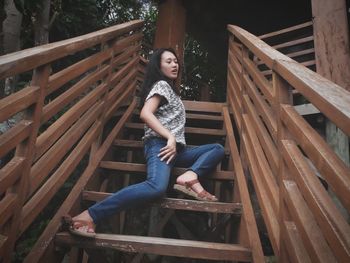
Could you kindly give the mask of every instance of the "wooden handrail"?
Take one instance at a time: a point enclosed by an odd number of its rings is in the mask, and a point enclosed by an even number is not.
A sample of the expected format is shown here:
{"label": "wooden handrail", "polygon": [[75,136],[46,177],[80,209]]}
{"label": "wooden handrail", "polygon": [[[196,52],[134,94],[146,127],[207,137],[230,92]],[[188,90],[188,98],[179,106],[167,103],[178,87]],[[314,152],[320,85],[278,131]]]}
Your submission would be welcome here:
{"label": "wooden handrail", "polygon": [[0,79],[23,72],[30,70],[39,66],[44,65],[58,59],[77,52],[94,46],[98,44],[105,43],[108,41],[140,27],[143,22],[139,20],[129,22],[114,26],[84,35],[57,42],[20,51],[6,55],[0,57]]}
{"label": "wooden handrail", "polygon": [[257,56],[271,69],[283,77],[286,81],[303,95],[323,113],[348,135],[350,136],[350,92],[325,78],[301,65],[290,58],[282,54],[268,45],[257,37],[241,28],[232,25],[228,25],[228,30],[233,34],[250,50]]}
{"label": "wooden handrail", "polygon": [[[0,158],[7,155],[0,170],[0,194],[2,195],[0,203],[0,234],[7,236],[4,253],[0,254],[0,261],[9,262],[12,250],[17,239],[31,224],[82,162],[89,153],[93,156],[95,152],[105,152],[101,135],[107,122],[121,105],[129,105],[136,88],[135,78],[137,70],[132,68],[139,64],[139,52],[141,48],[142,35],[141,31],[142,21],[136,20],[70,39],[36,47],[0,57],[0,79],[34,70],[31,83],[19,91],[0,100],[0,122],[7,121],[16,114],[21,113],[21,119],[12,127],[0,136]],[[68,55],[88,50],[95,46],[94,54],[86,51],[86,57],[65,68],[53,73],[51,71],[51,64],[57,61],[65,61]],[[15,152],[14,157],[9,156],[10,151]],[[90,158],[90,164],[94,158]]]}
{"label": "wooden handrail", "polygon": [[[292,89],[303,95],[323,114],[339,128],[350,136],[350,92],[305,67],[315,61],[299,63],[277,51],[257,37],[237,26],[229,25],[227,30],[230,32],[228,66],[227,102],[231,107],[241,141],[241,157],[245,162],[246,170],[251,176],[269,235],[275,253],[282,262],[287,256],[295,260],[302,259],[306,261],[316,259],[321,262],[350,261],[350,228],[346,214],[350,214],[350,169],[337,155],[313,127],[297,112],[292,103]],[[326,181],[333,194],[327,192],[321,183],[319,177]],[[271,78],[264,78],[264,71],[268,72]]]}
{"label": "wooden handrail", "polygon": [[285,29],[279,30],[265,34],[258,36],[260,39],[264,39],[278,35],[286,33],[297,30],[304,28],[309,27],[313,25],[313,22],[311,21],[294,26],[290,27]]}

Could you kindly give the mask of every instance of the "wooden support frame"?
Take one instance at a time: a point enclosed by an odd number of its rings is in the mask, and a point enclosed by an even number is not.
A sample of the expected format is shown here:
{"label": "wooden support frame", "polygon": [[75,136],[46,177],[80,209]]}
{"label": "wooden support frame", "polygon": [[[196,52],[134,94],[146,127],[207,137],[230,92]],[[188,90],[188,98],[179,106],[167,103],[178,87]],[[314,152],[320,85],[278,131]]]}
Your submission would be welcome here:
{"label": "wooden support frame", "polygon": [[[281,262],[306,262],[315,259],[321,261],[350,260],[349,254],[350,246],[348,238],[350,234],[340,235],[338,233],[348,233],[350,229],[344,216],[333,202],[315,174],[319,172],[327,181],[332,189],[336,188],[337,196],[347,210],[350,210],[344,197],[346,192],[350,190],[349,177],[350,172],[343,161],[336,155],[318,134],[298,113],[291,103],[292,88],[305,97],[349,136],[350,132],[350,94],[337,85],[323,78],[306,67],[313,61],[308,61],[304,66],[274,50],[259,39],[240,28],[233,26],[228,26],[232,39],[249,50],[256,64],[262,64],[269,69],[272,76],[272,87],[273,100],[269,102],[270,110],[276,120],[276,136],[271,142],[269,139],[271,132],[264,117],[257,117],[256,111],[260,113],[261,109],[256,98],[260,95],[260,103],[265,102],[259,86],[254,83],[253,78],[246,79],[249,88],[243,98],[243,104],[245,108],[243,112],[243,131],[251,131],[247,134],[243,132],[240,139],[243,144],[243,151],[248,157],[248,161],[252,176],[259,174],[259,181],[254,184],[258,195],[265,196],[267,200],[259,202],[264,211],[268,211],[268,205],[273,199],[264,191],[262,179],[258,169],[259,165],[263,164],[268,169],[275,170],[279,191],[278,222],[271,217],[272,212],[265,212],[264,219],[270,233],[270,238],[278,238],[270,228],[274,223],[278,225],[280,241],[272,240],[275,253]],[[270,158],[268,162],[259,162],[255,156]],[[277,150],[278,161],[269,155]],[[253,151],[251,145],[252,140],[259,147]],[[229,99],[229,104],[236,103],[233,108],[238,106],[234,99]],[[254,134],[254,129],[261,132],[260,136]],[[239,120],[242,116],[234,116],[234,120]],[[270,191],[272,187],[264,187]],[[228,68],[229,75],[232,69]],[[232,112],[237,115],[237,110]],[[307,249],[302,248],[307,244]],[[244,117],[247,112],[248,116]]]}

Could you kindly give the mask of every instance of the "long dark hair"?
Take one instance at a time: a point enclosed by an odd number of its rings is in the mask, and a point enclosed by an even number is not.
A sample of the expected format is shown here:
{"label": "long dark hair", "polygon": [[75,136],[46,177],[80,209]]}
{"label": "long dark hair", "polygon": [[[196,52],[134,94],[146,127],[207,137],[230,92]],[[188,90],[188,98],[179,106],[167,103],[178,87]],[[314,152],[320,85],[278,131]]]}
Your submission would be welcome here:
{"label": "long dark hair", "polygon": [[[173,53],[177,59],[179,61],[177,56],[175,52],[172,48],[162,48],[155,50],[149,61],[149,62],[146,68],[146,71],[143,84],[142,83],[140,97],[141,97],[140,106],[143,107],[146,98],[152,88],[153,84],[161,80],[167,81],[174,91],[175,93],[179,95],[179,91],[177,87],[175,85],[175,81],[168,78],[163,74],[160,68],[161,64],[161,58],[162,54],[166,51]],[[179,67],[179,72],[180,70],[180,65]]]}

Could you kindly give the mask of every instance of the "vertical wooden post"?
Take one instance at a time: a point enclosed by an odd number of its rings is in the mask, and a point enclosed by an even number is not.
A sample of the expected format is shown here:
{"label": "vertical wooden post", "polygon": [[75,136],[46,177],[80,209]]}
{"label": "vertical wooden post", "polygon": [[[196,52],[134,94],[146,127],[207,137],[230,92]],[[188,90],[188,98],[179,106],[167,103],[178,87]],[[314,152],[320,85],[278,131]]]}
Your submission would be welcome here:
{"label": "vertical wooden post", "polygon": [[[183,65],[184,59],[184,50],[186,19],[186,13],[181,0],[165,0],[160,3],[159,6],[158,21],[157,19],[155,38],[154,44],[154,48],[170,47],[174,49],[178,56],[180,61],[180,65]],[[181,75],[179,75],[179,80],[181,80]]]}
{"label": "vertical wooden post", "polygon": [[[275,102],[274,106],[277,122],[277,147],[279,152],[282,153],[282,140],[291,138],[288,131],[284,125],[281,118],[281,108],[282,104],[288,104],[293,105],[292,98],[292,94],[287,83],[277,74],[274,71],[272,76],[273,86],[273,91]],[[285,198],[283,195],[283,180],[288,179],[287,168],[282,154],[279,155],[278,165],[277,182],[279,186],[279,224],[280,230],[283,228],[284,221],[289,220],[289,215],[284,202]],[[280,260],[288,258],[287,253],[287,249],[284,245],[284,241],[285,239],[282,235],[283,231],[280,231],[279,244],[278,258]]]}
{"label": "vertical wooden post", "polygon": [[40,86],[40,92],[36,102],[34,105],[27,109],[24,115],[24,119],[33,123],[29,137],[16,147],[15,156],[24,158],[25,160],[21,176],[19,181],[12,189],[7,190],[17,195],[18,202],[14,210],[15,211],[10,223],[9,230],[9,237],[5,246],[5,251],[3,259],[3,263],[10,262],[12,253],[21,223],[21,214],[23,206],[30,192],[30,172],[34,154],[35,152],[35,145],[39,128],[40,127],[42,112],[50,70],[50,65],[44,65],[34,70],[31,86]]}
{"label": "vertical wooden post", "polygon": [[[334,0],[330,1],[326,0],[312,0],[312,11],[314,19],[314,39],[316,58],[316,63],[317,73],[331,80],[342,87],[350,91],[350,47],[349,32],[345,0]],[[327,123],[326,132],[327,141],[345,163],[350,164],[349,157],[349,141],[346,135],[332,123],[328,121]]]}

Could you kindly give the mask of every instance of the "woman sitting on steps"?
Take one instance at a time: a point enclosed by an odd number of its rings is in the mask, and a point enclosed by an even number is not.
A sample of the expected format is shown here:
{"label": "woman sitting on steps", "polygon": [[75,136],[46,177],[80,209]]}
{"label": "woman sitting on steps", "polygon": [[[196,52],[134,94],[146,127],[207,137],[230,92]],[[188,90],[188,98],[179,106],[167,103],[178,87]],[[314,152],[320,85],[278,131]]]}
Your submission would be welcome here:
{"label": "woman sitting on steps", "polygon": [[197,178],[210,173],[224,157],[224,148],[219,144],[209,144],[191,148],[186,146],[184,132],[186,119],[184,106],[179,95],[179,91],[175,85],[179,70],[179,66],[177,56],[173,50],[163,48],[155,51],[148,64],[142,89],[141,100],[143,104],[140,117],[145,123],[144,152],[147,164],[147,179],[140,183],[129,186],[117,192],[74,217],[68,219],[71,233],[82,236],[95,237],[95,225],[102,219],[120,211],[134,207],[143,203],[163,197],[167,189],[172,167],[177,166],[187,168],[186,172],[177,177],[174,189],[198,200],[207,201],[217,201],[216,197],[204,190]]}

